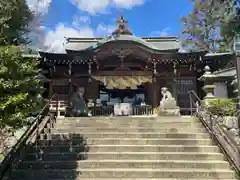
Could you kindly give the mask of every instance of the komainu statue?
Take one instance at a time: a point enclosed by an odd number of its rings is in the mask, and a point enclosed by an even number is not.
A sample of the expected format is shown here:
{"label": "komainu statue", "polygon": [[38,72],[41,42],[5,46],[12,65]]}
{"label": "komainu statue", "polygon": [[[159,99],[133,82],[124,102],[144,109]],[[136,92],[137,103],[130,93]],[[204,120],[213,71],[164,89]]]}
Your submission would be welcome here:
{"label": "komainu statue", "polygon": [[162,89],[161,87],[162,100],[160,102],[159,111],[159,115],[162,116],[179,116],[180,114],[180,109],[177,105],[175,98],[174,99],[172,95],[168,89],[169,88],[164,87]]}
{"label": "komainu statue", "polygon": [[69,103],[69,107],[66,108],[66,112],[65,116],[68,117],[77,117],[88,116],[88,108],[84,100],[83,96],[84,92],[82,88],[78,88],[78,90],[74,93],[73,94],[71,98]]}

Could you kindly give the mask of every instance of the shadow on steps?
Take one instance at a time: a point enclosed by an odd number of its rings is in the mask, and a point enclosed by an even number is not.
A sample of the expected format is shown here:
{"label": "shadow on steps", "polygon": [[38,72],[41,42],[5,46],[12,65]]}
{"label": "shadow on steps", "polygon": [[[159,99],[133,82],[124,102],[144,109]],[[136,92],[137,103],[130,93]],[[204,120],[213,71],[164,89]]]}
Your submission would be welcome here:
{"label": "shadow on steps", "polygon": [[[51,136],[53,141],[49,140],[38,140],[37,143],[30,147],[27,147],[25,155],[21,162],[18,164],[17,168],[13,171],[10,179],[15,180],[33,180],[31,179],[39,180],[62,179],[75,179],[81,175],[81,172],[77,171],[78,165],[77,161],[79,161],[87,159],[87,152],[90,151],[85,137],[79,134],[66,134],[64,135],[60,134],[56,134]],[[78,149],[73,147],[77,145]],[[74,144],[72,143],[74,138]],[[54,144],[52,143],[54,140]]]}

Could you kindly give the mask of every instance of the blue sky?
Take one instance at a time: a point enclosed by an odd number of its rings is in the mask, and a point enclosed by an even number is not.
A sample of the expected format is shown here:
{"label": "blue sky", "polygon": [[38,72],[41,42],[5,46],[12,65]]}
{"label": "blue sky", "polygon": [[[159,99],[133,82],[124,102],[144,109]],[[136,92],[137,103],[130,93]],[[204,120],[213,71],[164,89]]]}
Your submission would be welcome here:
{"label": "blue sky", "polygon": [[114,30],[116,21],[120,14],[122,13],[129,23],[129,27],[132,31],[134,35],[142,37],[151,36],[180,36],[182,28],[180,20],[179,19],[191,12],[193,6],[190,2],[190,0],[27,0],[30,8],[35,11],[45,14],[41,27],[43,32],[40,34],[42,35],[39,39],[43,41],[44,46],[48,47],[50,51],[64,51],[64,37],[92,37],[105,36],[109,34]]}

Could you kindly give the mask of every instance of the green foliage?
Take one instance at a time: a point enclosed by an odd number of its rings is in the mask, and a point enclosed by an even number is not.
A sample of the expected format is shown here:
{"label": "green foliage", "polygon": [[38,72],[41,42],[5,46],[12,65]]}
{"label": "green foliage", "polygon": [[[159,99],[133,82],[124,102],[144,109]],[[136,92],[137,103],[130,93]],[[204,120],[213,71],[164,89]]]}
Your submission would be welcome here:
{"label": "green foliage", "polygon": [[0,46],[7,45],[17,45],[24,44],[28,43],[27,34],[29,30],[28,28],[29,22],[33,21],[34,15],[30,10],[26,2],[26,0],[0,0]]}
{"label": "green foliage", "polygon": [[215,99],[209,102],[210,107],[209,107],[211,112],[215,115],[224,116],[232,116],[236,115],[237,110],[236,109],[236,104],[233,100],[229,99]]}
{"label": "green foliage", "polygon": [[216,28],[219,21],[219,16],[215,15],[214,0],[207,0],[209,1],[200,0],[200,1],[196,7],[195,7],[194,11],[187,16],[182,18],[181,21],[182,21],[185,28],[183,31],[184,40],[183,42],[185,46],[189,46],[194,50],[208,50],[212,52],[216,52],[219,45],[219,37],[215,36],[217,35],[219,30],[220,29]]}
{"label": "green foliage", "polygon": [[23,126],[25,122],[26,117],[37,111],[42,105],[42,99],[40,95],[43,91],[42,82],[36,78],[39,73],[38,65],[39,63],[36,59],[30,58],[23,58],[20,51],[19,47],[9,47],[0,48],[0,101],[0,127],[3,128],[7,127],[14,130]]}
{"label": "green foliage", "polygon": [[233,48],[233,44],[234,38],[236,35],[240,33],[240,4],[238,4],[237,0],[222,0],[222,15],[221,22],[220,26],[223,43],[224,43],[231,49]]}
{"label": "green foliage", "polygon": [[218,0],[220,1],[212,0],[194,0],[195,5],[194,10],[187,16],[182,18],[181,20],[184,26],[183,35],[183,45],[188,48],[195,50],[207,50],[213,52],[223,52],[231,49],[234,36],[238,33],[240,28],[239,13],[239,6],[236,4],[238,0]]}

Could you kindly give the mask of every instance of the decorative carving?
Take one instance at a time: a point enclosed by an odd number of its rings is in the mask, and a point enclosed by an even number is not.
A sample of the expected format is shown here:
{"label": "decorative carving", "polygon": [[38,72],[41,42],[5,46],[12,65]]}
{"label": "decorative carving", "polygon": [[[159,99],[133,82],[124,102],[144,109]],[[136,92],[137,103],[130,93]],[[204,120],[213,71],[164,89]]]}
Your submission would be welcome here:
{"label": "decorative carving", "polygon": [[153,62],[153,74],[156,75],[157,73],[156,68],[156,64],[157,64],[155,60]]}
{"label": "decorative carving", "polygon": [[175,61],[173,64],[174,75],[177,75],[177,68],[176,67],[177,63]]}
{"label": "decorative carving", "polygon": [[95,54],[93,57],[93,62],[97,63],[96,64],[96,67],[98,71],[99,69],[99,61],[98,63],[97,58]]}
{"label": "decorative carving", "polygon": [[88,81],[90,84],[91,80],[91,76],[92,72],[91,62],[89,62],[88,65],[88,74],[89,76]]}
{"label": "decorative carving", "polygon": [[112,52],[113,54],[117,55],[120,59],[121,62],[120,67],[124,67],[123,61],[125,61],[123,59],[127,56],[132,53],[133,50],[129,48],[120,48],[116,49],[113,49]]}
{"label": "decorative carving", "polygon": [[125,35],[123,34],[128,35],[132,35],[132,32],[129,30],[128,25],[128,21],[125,20],[123,16],[122,14],[117,22],[117,29],[111,34],[114,35],[121,35],[119,34]]}

